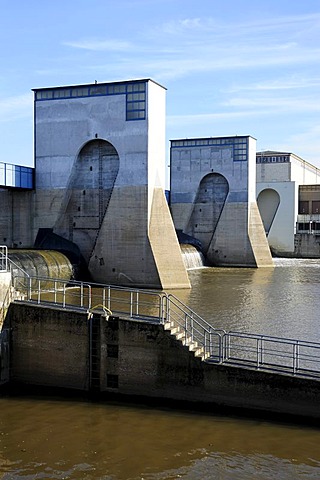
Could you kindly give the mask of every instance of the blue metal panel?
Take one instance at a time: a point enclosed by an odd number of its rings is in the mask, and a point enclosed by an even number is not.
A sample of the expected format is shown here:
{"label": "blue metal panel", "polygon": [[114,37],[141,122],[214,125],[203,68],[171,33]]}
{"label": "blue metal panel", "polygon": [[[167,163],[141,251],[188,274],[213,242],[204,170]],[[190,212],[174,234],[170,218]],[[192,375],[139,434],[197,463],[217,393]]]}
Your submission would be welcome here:
{"label": "blue metal panel", "polygon": [[8,188],[25,189],[32,190],[34,187],[34,168],[16,165],[0,162],[0,187]]}

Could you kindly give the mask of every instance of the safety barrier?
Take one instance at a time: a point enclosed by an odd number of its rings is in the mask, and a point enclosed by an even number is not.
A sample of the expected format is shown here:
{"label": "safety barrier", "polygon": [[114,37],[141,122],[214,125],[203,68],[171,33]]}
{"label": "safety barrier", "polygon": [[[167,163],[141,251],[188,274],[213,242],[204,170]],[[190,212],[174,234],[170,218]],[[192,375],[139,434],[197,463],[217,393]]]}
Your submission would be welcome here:
{"label": "safety barrier", "polygon": [[8,250],[6,246],[0,246],[0,271],[5,272],[9,271],[8,270]]}
{"label": "safety barrier", "polygon": [[223,363],[238,365],[261,370],[275,371],[308,377],[320,378],[320,344],[307,341],[261,335],[230,331],[226,333],[223,339]]}
{"label": "safety barrier", "polygon": [[244,368],[312,378],[320,381],[320,343],[315,343],[304,341],[268,336],[221,330],[215,328],[172,294],[148,290],[132,289],[124,287],[36,277],[14,276],[14,288],[23,294],[24,300],[32,303],[52,305],[61,308],[81,309],[87,311],[88,319],[94,310],[99,312],[106,317],[110,315],[162,324],[178,335],[185,345],[198,345],[202,350],[202,355],[205,361]]}

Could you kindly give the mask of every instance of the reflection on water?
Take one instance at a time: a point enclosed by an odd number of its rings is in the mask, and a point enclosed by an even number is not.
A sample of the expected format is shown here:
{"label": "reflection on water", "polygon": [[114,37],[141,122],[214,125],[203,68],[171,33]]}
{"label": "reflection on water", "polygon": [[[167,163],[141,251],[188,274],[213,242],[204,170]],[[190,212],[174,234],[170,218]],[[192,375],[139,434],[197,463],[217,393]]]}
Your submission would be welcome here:
{"label": "reflection on water", "polygon": [[[302,426],[284,425],[253,419],[242,419],[189,412],[153,409],[149,407],[89,402],[82,399],[3,397],[0,401],[0,476],[1,480],[66,479],[97,480],[159,480],[183,478],[187,480],[215,479],[219,480],[276,479],[287,480],[320,479],[320,429]],[[318,321],[320,308],[319,290],[320,266],[319,261],[275,260],[275,268],[249,269],[202,269],[189,271],[193,289],[174,293],[215,326],[221,328],[320,341]]]}
{"label": "reflection on water", "polygon": [[320,308],[320,260],[274,259],[275,268],[248,269],[244,268],[208,268],[189,271],[189,275],[192,285],[191,291],[178,291],[172,292],[176,295],[216,328],[290,338],[316,342],[320,342],[319,314]]}

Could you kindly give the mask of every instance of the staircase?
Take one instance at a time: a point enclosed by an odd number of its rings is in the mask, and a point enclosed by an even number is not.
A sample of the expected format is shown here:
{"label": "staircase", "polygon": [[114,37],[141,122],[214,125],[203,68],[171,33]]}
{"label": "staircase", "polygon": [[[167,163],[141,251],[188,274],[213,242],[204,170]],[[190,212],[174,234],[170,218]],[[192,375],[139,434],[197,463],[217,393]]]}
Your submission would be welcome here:
{"label": "staircase", "polygon": [[207,359],[210,355],[209,352],[205,352],[204,346],[199,345],[199,343],[193,339],[191,335],[186,331],[184,331],[182,327],[178,326],[174,326],[174,322],[168,322],[164,324],[164,329],[169,332],[172,337],[181,342],[182,345],[188,348],[190,352],[194,353],[194,356],[199,358],[203,361]]}

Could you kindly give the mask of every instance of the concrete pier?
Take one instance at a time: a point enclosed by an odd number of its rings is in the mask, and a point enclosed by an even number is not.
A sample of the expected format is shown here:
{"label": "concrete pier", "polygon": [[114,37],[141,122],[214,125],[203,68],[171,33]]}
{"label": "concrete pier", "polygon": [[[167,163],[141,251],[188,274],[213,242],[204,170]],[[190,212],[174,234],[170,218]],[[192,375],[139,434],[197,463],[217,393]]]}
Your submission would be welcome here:
{"label": "concrete pier", "polygon": [[207,259],[209,265],[228,266],[246,266],[250,267],[271,266],[272,260],[270,251],[256,202],[256,176],[255,139],[249,136],[236,136],[232,137],[218,137],[171,140],[171,210],[174,223],[176,228],[200,241],[202,245],[202,250]]}

